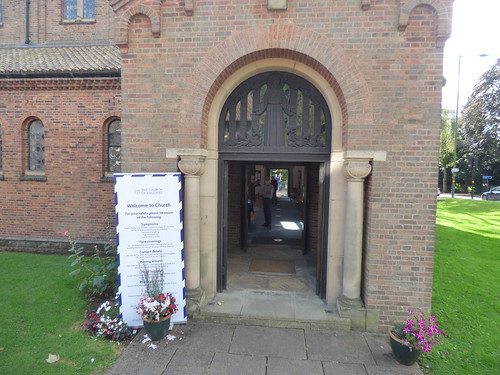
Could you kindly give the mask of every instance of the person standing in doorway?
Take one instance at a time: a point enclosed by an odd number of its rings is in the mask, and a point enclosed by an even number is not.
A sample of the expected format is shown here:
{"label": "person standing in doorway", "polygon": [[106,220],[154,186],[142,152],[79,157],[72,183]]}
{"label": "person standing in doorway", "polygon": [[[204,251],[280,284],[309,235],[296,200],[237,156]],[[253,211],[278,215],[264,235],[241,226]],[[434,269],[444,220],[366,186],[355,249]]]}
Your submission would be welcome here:
{"label": "person standing in doorway", "polygon": [[265,221],[265,223],[261,225],[264,226],[268,228],[271,228],[271,213],[272,199],[274,191],[274,188],[270,181],[270,177],[266,177],[265,179],[263,189],[262,187],[263,206]]}
{"label": "person standing in doorway", "polygon": [[270,180],[271,184],[272,185],[274,189],[272,199],[272,204],[277,204],[277,196],[278,182],[276,178],[277,177],[275,177]]}

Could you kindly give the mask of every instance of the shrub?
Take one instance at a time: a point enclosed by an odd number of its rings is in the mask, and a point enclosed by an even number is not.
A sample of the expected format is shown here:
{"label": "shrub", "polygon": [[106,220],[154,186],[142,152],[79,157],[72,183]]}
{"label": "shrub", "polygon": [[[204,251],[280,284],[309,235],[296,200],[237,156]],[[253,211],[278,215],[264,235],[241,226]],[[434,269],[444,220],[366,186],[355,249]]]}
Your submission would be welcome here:
{"label": "shrub", "polygon": [[62,234],[67,237],[70,244],[69,252],[71,253],[68,258],[72,260],[71,267],[75,268],[69,275],[74,276],[79,275],[83,278],[78,288],[87,298],[94,299],[116,295],[118,289],[117,270],[117,247],[114,232],[111,228],[106,231],[107,241],[102,250],[96,245],[93,249],[92,254],[86,255],[83,246],[78,245],[72,238],[67,230]]}

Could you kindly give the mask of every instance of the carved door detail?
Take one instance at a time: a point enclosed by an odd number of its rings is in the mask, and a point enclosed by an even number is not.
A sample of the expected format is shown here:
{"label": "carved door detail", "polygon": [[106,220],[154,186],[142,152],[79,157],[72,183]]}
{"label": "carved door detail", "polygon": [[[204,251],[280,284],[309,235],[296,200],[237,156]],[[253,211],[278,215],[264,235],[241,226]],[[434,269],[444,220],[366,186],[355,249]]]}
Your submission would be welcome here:
{"label": "carved door detail", "polygon": [[224,152],[244,152],[253,153],[257,152],[272,153],[305,153],[326,154],[330,153],[331,131],[331,116],[327,105],[322,95],[312,84],[300,77],[286,72],[267,72],[255,76],[245,81],[237,87],[227,100],[222,110],[219,122],[219,151]]}

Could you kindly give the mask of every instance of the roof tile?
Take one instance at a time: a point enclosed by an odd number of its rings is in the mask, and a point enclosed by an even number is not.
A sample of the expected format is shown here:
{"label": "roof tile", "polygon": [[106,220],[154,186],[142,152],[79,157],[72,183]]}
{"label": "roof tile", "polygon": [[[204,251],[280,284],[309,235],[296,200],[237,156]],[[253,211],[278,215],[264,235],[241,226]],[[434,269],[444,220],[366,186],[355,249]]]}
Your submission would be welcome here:
{"label": "roof tile", "polygon": [[119,48],[116,46],[74,46],[70,47],[32,47],[0,48],[0,74],[29,74],[52,73],[95,73],[120,72],[121,68],[121,57]]}

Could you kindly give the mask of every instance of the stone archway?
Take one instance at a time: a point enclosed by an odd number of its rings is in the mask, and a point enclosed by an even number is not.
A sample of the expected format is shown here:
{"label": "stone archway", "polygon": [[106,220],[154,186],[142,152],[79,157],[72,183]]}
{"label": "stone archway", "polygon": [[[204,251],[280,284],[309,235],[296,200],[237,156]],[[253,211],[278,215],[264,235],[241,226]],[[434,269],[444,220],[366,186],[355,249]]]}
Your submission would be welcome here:
{"label": "stone archway", "polygon": [[[324,233],[328,233],[327,204],[328,180],[325,167],[330,159],[332,136],[331,137],[332,121],[328,106],[320,91],[308,81],[292,73],[274,70],[254,75],[238,85],[226,100],[220,114],[218,129],[218,153],[220,162],[219,173],[221,183],[219,221],[219,227],[224,229],[217,248],[219,252],[218,291],[226,289],[229,252],[237,253],[235,246],[259,251],[259,247],[246,242],[238,243],[237,237],[246,238],[247,226],[240,225],[247,214],[244,208],[247,201],[247,195],[255,196],[263,184],[266,166],[282,164],[290,168],[293,173],[307,172],[306,185],[291,185],[304,193],[300,195],[301,218],[299,226],[303,228],[301,249],[304,255],[309,252],[314,256],[316,279],[316,294],[324,296],[325,290],[324,272],[327,249]],[[240,175],[241,171],[233,167],[239,163],[248,163],[258,166],[259,177],[256,188],[250,188],[248,182],[253,177],[256,181],[255,168]],[[280,220],[272,229],[275,236],[284,235]],[[239,184],[234,182],[241,178],[248,180]],[[293,248],[286,248],[285,252],[291,252]],[[266,253],[273,253],[271,246]],[[242,192],[235,195],[235,189]],[[286,203],[282,201],[281,205],[285,207]]]}
{"label": "stone archway", "polygon": [[[217,260],[218,238],[222,235],[218,226],[220,186],[218,180],[219,169],[218,146],[218,121],[223,106],[227,98],[241,82],[257,74],[276,70],[293,73],[312,83],[325,99],[332,116],[332,142],[328,173],[331,178],[329,196],[334,197],[333,192],[345,192],[328,201],[329,213],[337,213],[329,218],[328,243],[326,298],[328,304],[334,304],[342,294],[346,200],[347,179],[344,173],[345,156],[359,157],[356,152],[348,151],[350,126],[368,128],[373,125],[373,113],[371,92],[351,56],[331,40],[314,32],[290,25],[274,25],[236,33],[229,39],[212,49],[205,59],[198,64],[191,78],[185,82],[188,87],[183,102],[193,104],[181,107],[183,122],[200,124],[201,149],[179,150],[206,155],[205,172],[200,177],[201,190],[199,199],[201,220],[200,235],[203,240],[200,245],[200,285],[209,297],[215,295],[217,286]],[[319,52],[310,46],[319,43],[325,47]],[[296,40],[306,41],[297,45]],[[289,35],[284,40],[281,35]]]}
{"label": "stone archway", "polygon": [[[343,172],[343,114],[339,100],[334,90],[326,79],[320,73],[308,66],[289,59],[263,59],[243,67],[227,78],[223,85],[224,89],[219,90],[213,98],[207,121],[210,125],[207,132],[207,149],[205,163],[205,172],[200,178],[200,184],[205,187],[200,193],[200,197],[202,224],[200,230],[201,236],[205,239],[201,245],[201,285],[208,295],[214,295],[216,291],[217,259],[218,238],[222,235],[216,225],[219,205],[218,198],[220,188],[217,178],[219,171],[218,142],[218,120],[224,104],[229,96],[244,79],[262,73],[277,70],[293,73],[314,84],[324,98],[331,114],[332,120],[332,153],[328,153],[329,163],[329,175],[334,177],[330,187],[330,193],[334,188],[337,192],[344,190],[347,182]],[[341,293],[342,275],[341,265],[343,254],[342,246],[343,240],[343,220],[335,219],[335,226],[329,226],[327,243],[336,245],[329,247],[326,268],[333,271],[328,277],[326,288],[327,299],[334,301]],[[339,197],[328,202],[330,209],[340,213],[344,212],[345,199]]]}

